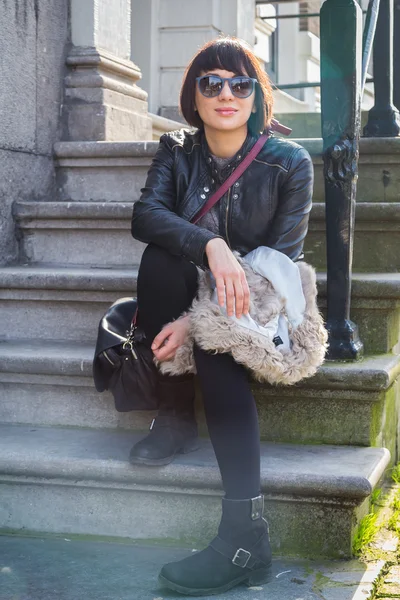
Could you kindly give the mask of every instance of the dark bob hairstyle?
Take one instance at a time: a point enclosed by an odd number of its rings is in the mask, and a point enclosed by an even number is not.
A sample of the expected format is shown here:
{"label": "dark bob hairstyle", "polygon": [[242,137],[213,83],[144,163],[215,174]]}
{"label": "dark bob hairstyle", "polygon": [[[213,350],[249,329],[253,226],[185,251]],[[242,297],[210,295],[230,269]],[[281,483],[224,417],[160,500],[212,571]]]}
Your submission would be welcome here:
{"label": "dark bob hairstyle", "polygon": [[180,94],[180,109],[183,116],[189,125],[199,128],[203,128],[203,122],[195,108],[195,95],[196,77],[215,69],[221,69],[233,72],[239,75],[246,75],[258,79],[255,89],[256,99],[255,97],[256,112],[251,114],[248,121],[248,126],[252,134],[259,133],[269,126],[272,116],[273,97],[271,84],[268,76],[261,66],[257,58],[247,43],[240,39],[232,36],[218,38],[208,42],[198,51],[189,64],[185,72]]}

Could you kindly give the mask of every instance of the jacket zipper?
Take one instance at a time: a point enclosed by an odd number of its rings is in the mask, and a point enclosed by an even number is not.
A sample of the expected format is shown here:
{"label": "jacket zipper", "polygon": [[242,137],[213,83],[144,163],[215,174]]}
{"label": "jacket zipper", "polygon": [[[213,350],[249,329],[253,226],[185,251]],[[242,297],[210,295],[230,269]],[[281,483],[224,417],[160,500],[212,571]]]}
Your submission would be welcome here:
{"label": "jacket zipper", "polygon": [[226,224],[225,229],[227,241],[229,248],[231,248],[231,245],[229,240],[228,229],[229,209],[230,205],[230,201],[232,189],[231,187],[228,192],[228,196],[226,210]]}

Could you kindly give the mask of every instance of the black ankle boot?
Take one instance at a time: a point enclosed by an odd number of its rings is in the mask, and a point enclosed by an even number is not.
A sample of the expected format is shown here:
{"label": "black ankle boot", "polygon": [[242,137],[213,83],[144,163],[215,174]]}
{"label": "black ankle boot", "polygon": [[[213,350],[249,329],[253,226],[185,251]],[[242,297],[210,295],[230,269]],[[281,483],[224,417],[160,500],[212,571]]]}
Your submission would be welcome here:
{"label": "black ankle boot", "polygon": [[186,595],[198,596],[222,593],[243,582],[250,586],[265,583],[271,579],[271,553],[267,521],[263,517],[263,509],[264,499],[261,495],[255,498],[243,500],[222,499],[222,518],[217,535],[207,548],[180,561],[164,565],[159,576],[159,582],[162,586]]}
{"label": "black ankle boot", "polygon": [[176,381],[172,377],[171,380],[160,380],[157,389],[160,401],[158,414],[150,426],[150,432],[146,437],[135,444],[131,450],[129,459],[132,464],[139,464],[159,466],[169,464],[177,453],[186,453],[199,449],[198,433],[194,410],[194,378]]}

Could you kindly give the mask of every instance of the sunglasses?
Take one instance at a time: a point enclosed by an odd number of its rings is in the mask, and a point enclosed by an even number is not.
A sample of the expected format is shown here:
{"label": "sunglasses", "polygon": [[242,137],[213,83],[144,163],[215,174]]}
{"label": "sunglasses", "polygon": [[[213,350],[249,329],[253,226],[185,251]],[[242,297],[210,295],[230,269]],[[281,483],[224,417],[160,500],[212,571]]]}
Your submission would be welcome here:
{"label": "sunglasses", "polygon": [[218,96],[221,92],[225,84],[225,81],[228,81],[231,92],[236,98],[247,98],[253,93],[257,79],[245,76],[238,76],[230,78],[223,78],[217,75],[206,75],[195,78],[200,92],[205,97],[210,98]]}

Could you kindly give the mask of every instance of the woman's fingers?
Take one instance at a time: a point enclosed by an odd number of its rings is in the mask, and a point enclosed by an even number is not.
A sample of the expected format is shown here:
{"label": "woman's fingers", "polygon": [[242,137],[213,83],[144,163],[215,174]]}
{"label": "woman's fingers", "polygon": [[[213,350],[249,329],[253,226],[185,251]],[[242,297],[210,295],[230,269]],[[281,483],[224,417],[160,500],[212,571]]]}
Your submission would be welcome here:
{"label": "woman's fingers", "polygon": [[245,273],[243,271],[242,278],[242,287],[244,296],[243,299],[243,314],[248,314],[250,306],[250,292]]}
{"label": "woman's fingers", "polygon": [[243,287],[241,279],[239,279],[234,283],[235,295],[235,310],[236,316],[238,319],[242,316],[243,312],[244,300],[244,294]]}
{"label": "woman's fingers", "polygon": [[220,306],[224,306],[225,302],[226,293],[225,292],[225,282],[223,277],[217,277],[216,280],[216,286],[217,290],[218,302]]}
{"label": "woman's fingers", "polygon": [[234,286],[232,281],[228,279],[228,280],[225,281],[226,301],[226,305],[227,315],[229,316],[233,316],[234,312]]}
{"label": "woman's fingers", "polygon": [[159,348],[171,334],[171,332],[168,327],[165,327],[165,328],[161,330],[159,334],[153,340],[151,348],[153,351]]}
{"label": "woman's fingers", "polygon": [[177,348],[176,344],[171,340],[169,338],[165,345],[161,348],[157,350],[153,351],[153,352],[157,359],[161,362],[167,360],[173,359],[175,355]]}

